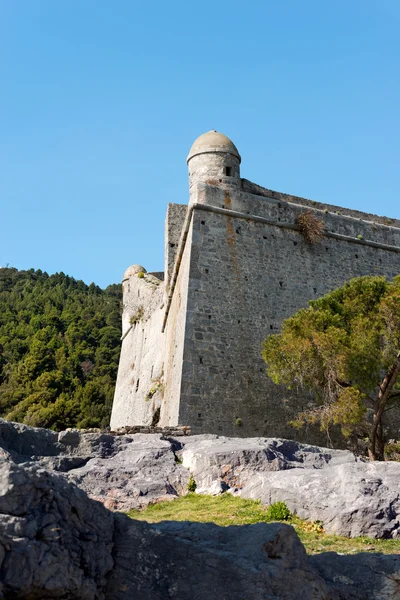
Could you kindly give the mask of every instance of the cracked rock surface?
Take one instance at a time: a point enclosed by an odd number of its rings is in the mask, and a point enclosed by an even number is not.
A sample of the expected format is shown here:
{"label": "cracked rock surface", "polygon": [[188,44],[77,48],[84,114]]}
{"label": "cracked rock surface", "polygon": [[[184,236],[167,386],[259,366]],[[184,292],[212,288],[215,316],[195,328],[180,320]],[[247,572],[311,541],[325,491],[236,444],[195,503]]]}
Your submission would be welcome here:
{"label": "cracked rock surface", "polygon": [[77,430],[67,430],[58,434],[49,430],[29,427],[21,424],[8,422],[0,419],[0,448],[18,464],[27,463],[40,466],[48,470],[58,472],[87,492],[89,496],[102,502],[110,510],[128,511],[134,508],[139,508],[156,501],[173,499],[186,492],[190,474],[177,460],[170,441],[163,439],[160,434],[140,434],[116,436],[105,433],[84,433]]}
{"label": "cracked rock surface", "polygon": [[186,438],[179,453],[182,458],[183,465],[191,471],[199,489],[207,493],[212,486],[217,490],[217,484],[221,483],[223,488],[239,491],[257,474],[294,469],[322,469],[329,466],[357,462],[355,456],[349,451],[323,448],[300,443],[295,441],[273,438],[230,438],[214,435],[199,435]]}
{"label": "cracked rock surface", "polygon": [[266,505],[279,500],[286,502],[290,510],[305,519],[322,521],[327,532],[345,536],[396,537],[400,535],[400,462],[367,462],[357,458],[349,451],[329,449],[276,438],[230,438],[213,435],[188,436],[177,438],[165,437],[161,434],[126,434],[117,436],[107,433],[70,430],[59,433],[0,420],[0,458],[22,464],[36,465],[58,473],[81,488],[92,498],[100,501],[111,510],[126,511],[159,501],[172,499],[185,494],[191,477],[196,481],[196,492],[216,495],[225,491],[248,498],[259,499]]}
{"label": "cracked rock surface", "polygon": [[331,533],[350,537],[367,536],[377,538],[400,537],[400,464],[393,462],[369,462],[363,463],[344,464],[318,471],[310,471],[295,469],[285,473],[257,474],[240,492],[244,497],[260,499],[262,503],[269,504],[278,500],[285,501],[290,510],[306,520],[323,522],[325,530]]}
{"label": "cracked rock surface", "polygon": [[[204,523],[166,522],[152,525],[133,520],[121,513],[109,511],[104,505],[110,496],[107,481],[114,478],[119,486],[134,473],[143,495],[153,497],[164,491],[171,476],[184,481],[181,471],[189,477],[189,470],[179,461],[202,455],[205,439],[192,438],[188,444],[147,435],[114,437],[107,434],[68,432],[59,435],[0,421],[0,600],[208,600],[215,597],[224,600],[394,600],[400,599],[400,555],[364,554],[345,556],[329,553],[308,557],[293,528],[279,523],[224,527]],[[245,466],[253,469],[252,479],[274,478],[285,474],[323,478],[328,471],[357,472],[366,465],[347,455],[279,440],[249,441],[210,437],[206,463],[198,462],[198,477],[205,472],[208,459],[213,476],[203,483],[206,489],[220,480],[241,494],[250,485]],[[93,496],[99,495],[104,503],[97,502],[70,480],[92,489],[87,469],[91,462],[99,476]],[[380,487],[376,473],[364,469],[364,492],[371,499]],[[167,467],[163,477],[161,466],[151,488],[151,464],[158,460]],[[220,473],[215,465],[223,458],[223,465],[231,464],[232,474]],[[288,466],[281,471],[268,469],[268,464],[277,466],[278,459]],[[128,498],[135,488],[124,483],[124,492]],[[388,463],[389,476],[394,478],[396,471]],[[179,492],[176,482],[170,497]],[[344,479],[341,487],[350,485]]]}
{"label": "cracked rock surface", "polygon": [[113,600],[129,600],[136,598],[151,600],[169,599],[184,600],[208,600],[212,598],[223,600],[336,600],[336,596],[310,563],[300,541],[292,528],[286,525],[277,523],[235,527],[219,527],[213,524],[164,522],[151,526],[144,523],[133,522],[127,528],[125,519],[116,515],[116,545],[114,550],[115,566],[109,580],[107,590]]}
{"label": "cracked rock surface", "polygon": [[99,590],[106,585],[106,577],[113,566],[112,552],[113,542],[113,515],[100,504],[89,500],[84,492],[63,479],[36,467],[19,466],[9,461],[0,461],[0,597],[30,600],[49,598],[79,598],[83,600],[93,600],[99,598]]}

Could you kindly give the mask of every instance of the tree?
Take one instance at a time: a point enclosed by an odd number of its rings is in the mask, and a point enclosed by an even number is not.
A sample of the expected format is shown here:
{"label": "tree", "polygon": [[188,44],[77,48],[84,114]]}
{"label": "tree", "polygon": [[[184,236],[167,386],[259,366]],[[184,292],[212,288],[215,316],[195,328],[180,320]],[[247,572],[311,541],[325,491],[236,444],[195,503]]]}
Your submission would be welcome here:
{"label": "tree", "polygon": [[264,342],[263,357],[268,367],[268,373],[274,382],[311,390],[316,396],[316,405],[300,413],[293,424],[299,426],[309,423],[319,423],[322,430],[328,430],[333,424],[340,425],[343,435],[348,436],[354,433],[369,436],[369,455],[372,460],[384,460],[384,438],[383,415],[394,406],[400,397],[399,375],[400,371],[400,275],[391,282],[382,277],[363,277],[352,279],[343,286],[314,301],[310,301],[309,308],[301,310],[283,323],[282,333],[269,336]]}
{"label": "tree", "polygon": [[95,427],[108,425],[110,416],[120,350],[120,306],[122,298],[120,285],[111,285],[104,291],[94,284],[89,286],[62,273],[49,275],[38,270],[20,271],[3,267],[0,271],[0,416],[35,426],[50,427],[57,430],[75,426]]}

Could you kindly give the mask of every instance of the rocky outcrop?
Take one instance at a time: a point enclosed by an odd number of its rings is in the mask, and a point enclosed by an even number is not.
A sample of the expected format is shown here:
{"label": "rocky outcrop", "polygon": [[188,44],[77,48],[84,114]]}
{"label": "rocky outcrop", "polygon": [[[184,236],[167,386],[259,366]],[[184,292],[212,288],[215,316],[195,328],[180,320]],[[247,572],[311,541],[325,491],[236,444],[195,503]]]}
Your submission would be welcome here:
{"label": "rocky outcrop", "polygon": [[331,553],[308,557],[293,528],[279,523],[224,528],[211,524],[167,522],[151,525],[129,519],[126,515],[111,512],[61,476],[33,466],[17,465],[10,460],[2,460],[0,464],[0,599],[7,600],[184,600],[218,598],[222,600],[278,600],[398,600],[400,588],[400,557],[375,555],[341,556]]}
{"label": "rocky outcrop", "polygon": [[265,506],[277,501],[285,501],[290,511],[307,520],[322,522],[327,532],[350,537],[367,536],[381,538],[400,536],[400,491],[399,486],[400,464],[393,462],[368,462],[358,459],[351,452],[311,446],[288,440],[253,438],[248,439],[228,438],[213,436],[195,436],[188,439],[180,452],[184,466],[190,470],[198,486],[197,491],[204,493],[217,494],[227,490],[246,498],[259,499]]}
{"label": "rocky outcrop", "polygon": [[[251,486],[245,468],[253,471],[252,479],[269,480],[285,475],[309,478],[311,482],[318,476],[323,480],[328,472],[354,473],[371,464],[359,463],[350,455],[278,440],[247,440],[244,446],[233,440],[211,437],[192,438],[187,447],[176,440],[163,440],[160,436],[114,437],[107,434],[70,432],[60,436],[40,430],[0,422],[0,432],[3,448],[0,457],[0,600],[184,600],[218,598],[222,600],[361,600],[397,600],[400,596],[400,556],[371,555],[343,556],[331,553],[308,557],[293,528],[277,523],[237,527],[221,527],[211,524],[166,522],[150,525],[105,509],[112,483],[125,489],[126,498],[136,493],[127,481],[132,473],[136,473],[136,484],[144,496],[156,497],[161,491],[150,486],[152,464],[160,461],[154,480],[165,485],[169,477],[176,477],[182,487],[190,472],[180,461],[198,460],[193,468],[206,489],[220,480],[237,493],[245,493]],[[71,480],[90,489],[94,481],[89,476],[91,463],[99,478],[95,493],[103,499],[103,504],[92,499]],[[370,501],[375,491],[376,473],[368,469],[369,479],[364,490]],[[396,465],[388,465],[383,478],[394,477]],[[220,462],[222,466],[230,464],[232,473],[217,468]],[[212,477],[206,481],[207,460]],[[279,463],[283,471],[273,471]],[[176,481],[176,490],[169,497],[180,492]],[[121,469],[121,480],[115,479]],[[55,472],[43,468],[44,463]],[[350,483],[342,480],[342,488]],[[344,492],[339,488],[337,498]],[[163,464],[167,475],[162,475]]]}
{"label": "rocky outcrop", "polygon": [[102,502],[112,510],[126,511],[144,506],[152,502],[171,499],[186,493],[190,474],[177,460],[173,450],[173,444],[160,434],[148,434],[114,435],[102,432],[81,432],[77,430],[69,430],[57,433],[44,429],[32,428],[25,425],[0,420],[0,450],[17,463],[27,463],[40,466],[48,470],[58,472],[87,492],[89,496]]}
{"label": "rocky outcrop", "polygon": [[152,502],[172,499],[186,493],[190,474],[182,465],[177,463],[175,456],[171,449],[171,443],[166,440],[161,439],[160,435],[138,434],[131,437],[124,437],[117,438],[113,453],[105,459],[100,456],[93,457],[83,466],[70,470],[67,475],[68,479],[83,489],[92,497],[101,501],[109,508],[114,510],[125,511],[144,506]]}
{"label": "rocky outcrop", "polygon": [[220,437],[216,435],[198,435],[184,440],[181,445],[181,450],[177,453],[182,459],[182,463],[192,474],[196,482],[199,493],[219,493],[228,489],[238,493],[245,485],[253,480],[255,475],[278,471],[286,471],[290,469],[321,469],[331,466],[357,462],[356,458],[350,451],[323,448],[300,443],[295,441],[270,438],[234,438]]}
{"label": "rocky outcrop", "polygon": [[31,457],[50,456],[55,456],[62,452],[62,446],[58,444],[58,434],[50,430],[39,428],[30,427],[20,423],[10,422],[0,418],[0,447],[14,456],[16,460],[27,460]]}
{"label": "rocky outcrop", "polygon": [[98,592],[106,586],[108,574],[113,566],[112,552],[113,544],[113,515],[100,504],[90,500],[84,492],[61,478],[35,467],[18,466],[11,461],[0,461],[0,598],[39,600],[47,598],[78,598],[82,600],[94,600],[100,597]]}
{"label": "rocky outcrop", "polygon": [[362,553],[355,555],[340,555],[334,552],[328,552],[308,557],[309,561],[319,574],[326,582],[338,600],[398,600],[400,596],[400,555],[389,555]]}
{"label": "rocky outcrop", "polygon": [[40,466],[58,473],[84,490],[90,497],[99,501],[112,510],[126,511],[162,500],[173,499],[186,493],[190,477],[194,478],[199,493],[218,494],[225,491],[248,498],[259,499],[267,505],[278,500],[285,501],[291,511],[306,519],[322,521],[327,532],[348,536],[397,537],[400,533],[400,494],[398,483],[400,476],[400,463],[372,463],[356,458],[351,452],[318,447],[287,440],[268,438],[229,438],[210,435],[166,437],[161,434],[135,434],[113,435],[109,433],[68,430],[58,434],[0,420],[0,448],[5,460]]}
{"label": "rocky outcrop", "polygon": [[169,522],[151,526],[133,521],[127,529],[125,519],[117,516],[116,523],[116,545],[114,550],[115,566],[109,580],[107,598],[115,600],[130,600],[134,598],[150,600],[184,600],[217,598],[221,600],[278,600],[336,600],[336,597],[310,564],[303,547],[292,528],[278,523],[226,528],[210,524]]}
{"label": "rocky outcrop", "polygon": [[288,472],[258,474],[239,491],[244,497],[260,499],[262,503],[269,504],[278,500],[285,501],[289,509],[303,518],[312,521],[317,520],[323,522],[324,528],[328,532],[350,537],[367,536],[378,538],[400,537],[400,490],[399,486],[400,464],[388,462],[368,462],[337,465],[320,471],[294,469]]}
{"label": "rocky outcrop", "polygon": [[333,596],[324,581],[309,563],[303,547],[292,528],[279,524],[223,528],[212,525],[181,523],[165,523],[154,527],[108,511],[99,503],[89,499],[85,493],[59,476],[34,467],[19,466],[5,460],[0,466],[0,597],[27,600],[62,599],[96,600],[168,599],[191,600],[195,588],[198,600],[209,598],[211,594],[222,599],[241,600],[246,597],[256,600],[281,598],[309,600],[331,600]]}

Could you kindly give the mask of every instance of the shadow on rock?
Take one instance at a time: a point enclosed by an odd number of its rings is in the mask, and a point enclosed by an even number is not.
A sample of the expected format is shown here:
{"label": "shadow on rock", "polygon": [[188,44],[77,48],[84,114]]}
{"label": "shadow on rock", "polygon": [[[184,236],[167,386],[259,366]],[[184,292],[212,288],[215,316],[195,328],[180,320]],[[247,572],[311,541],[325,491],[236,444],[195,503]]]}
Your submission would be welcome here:
{"label": "shadow on rock", "polygon": [[277,523],[222,527],[211,524],[184,522],[165,522],[153,525],[133,520],[125,515],[108,511],[102,504],[89,498],[86,493],[59,475],[31,465],[18,465],[4,458],[0,463],[0,598],[7,600],[207,600],[215,598],[222,600],[392,600],[399,598],[400,557],[376,555],[341,556],[331,553],[308,557],[294,529],[285,524]]}

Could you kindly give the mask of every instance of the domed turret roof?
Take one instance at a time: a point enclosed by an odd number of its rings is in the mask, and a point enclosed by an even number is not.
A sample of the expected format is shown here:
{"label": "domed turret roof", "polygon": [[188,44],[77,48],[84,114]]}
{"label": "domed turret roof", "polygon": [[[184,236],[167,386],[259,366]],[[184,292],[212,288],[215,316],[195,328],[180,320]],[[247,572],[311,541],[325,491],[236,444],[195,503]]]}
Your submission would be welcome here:
{"label": "domed turret roof", "polygon": [[140,265],[135,264],[131,266],[126,270],[124,274],[123,279],[124,280],[128,278],[133,275],[137,275],[140,272],[146,273],[146,269]]}
{"label": "domed turret roof", "polygon": [[198,154],[207,153],[222,152],[231,154],[237,157],[241,161],[240,155],[235,145],[228,137],[221,133],[214,130],[208,132],[201,135],[196,139],[191,148],[187,160],[187,162],[194,156]]}

